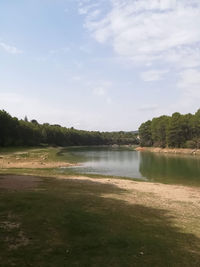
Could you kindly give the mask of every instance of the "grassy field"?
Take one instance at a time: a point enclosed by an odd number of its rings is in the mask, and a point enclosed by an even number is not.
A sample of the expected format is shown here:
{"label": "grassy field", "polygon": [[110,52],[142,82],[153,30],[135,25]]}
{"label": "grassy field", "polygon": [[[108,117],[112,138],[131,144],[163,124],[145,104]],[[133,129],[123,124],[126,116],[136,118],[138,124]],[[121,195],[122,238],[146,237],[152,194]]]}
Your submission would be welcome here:
{"label": "grassy field", "polygon": [[59,180],[46,178],[36,182],[37,186],[31,189],[24,190],[0,190],[0,231],[1,235],[0,246],[0,261],[2,266],[79,266],[199,266],[200,260],[200,240],[192,234],[183,233],[173,225],[167,211],[154,208],[148,208],[142,205],[131,205],[124,201],[101,196],[112,193],[123,195],[125,191],[116,187],[90,182],[74,180]]}
{"label": "grassy field", "polygon": [[[119,187],[108,179],[106,184],[97,179],[90,180],[70,179],[70,172],[67,179],[58,179],[38,176],[47,174],[58,175],[52,173],[52,169],[29,169],[12,168],[10,169],[1,169],[0,184],[0,265],[4,267],[17,266],[21,267],[34,266],[44,267],[99,266],[131,266],[200,266],[200,258],[199,199],[190,188],[179,188],[185,193],[193,195],[194,202],[179,198],[173,200],[160,197],[152,192],[144,192],[133,186],[144,183],[126,181],[129,186]],[[28,151],[30,154],[29,159],[48,152],[47,161],[55,160],[59,161],[66,160],[59,149],[48,148]],[[173,194],[178,197],[179,187],[175,186],[158,184],[156,188],[162,188],[168,190],[166,196],[170,195],[170,190],[178,190]],[[8,152],[4,151],[0,156],[17,157],[12,153],[24,152],[23,150]],[[36,176],[21,176],[27,172]],[[145,182],[143,188],[149,184]],[[68,160],[71,156],[73,161],[73,156],[68,155]],[[12,175],[6,175],[9,171]],[[18,173],[17,177],[13,174]]]}

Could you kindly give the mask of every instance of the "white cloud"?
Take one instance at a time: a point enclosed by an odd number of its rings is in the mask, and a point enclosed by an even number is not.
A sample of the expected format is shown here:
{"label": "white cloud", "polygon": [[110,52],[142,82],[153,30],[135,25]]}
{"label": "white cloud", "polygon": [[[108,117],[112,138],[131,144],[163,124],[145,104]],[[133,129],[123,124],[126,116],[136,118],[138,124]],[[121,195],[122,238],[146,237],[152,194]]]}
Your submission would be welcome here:
{"label": "white cloud", "polygon": [[145,82],[152,81],[157,81],[162,79],[164,75],[164,74],[168,73],[168,70],[152,70],[148,71],[141,73],[141,76],[142,80],[147,81]]}
{"label": "white cloud", "polygon": [[76,81],[80,81],[81,80],[81,76],[77,75],[76,75],[72,77],[72,80]]}
{"label": "white cloud", "polygon": [[191,98],[196,98],[200,99],[200,71],[195,69],[187,69],[180,73],[180,79],[178,83],[178,87],[183,90],[183,93],[188,96],[187,97]]}
{"label": "white cloud", "polygon": [[106,91],[105,88],[101,87],[98,87],[94,89],[93,92],[95,95],[100,96],[105,96],[106,95]]}
{"label": "white cloud", "polygon": [[71,50],[70,46],[66,46],[61,48],[55,49],[53,49],[48,52],[53,55],[60,54],[60,53],[63,54],[61,53],[66,54],[67,53]]}
{"label": "white cloud", "polygon": [[111,104],[112,103],[112,99],[110,97],[106,97],[106,100],[107,104]]}
{"label": "white cloud", "polygon": [[0,48],[1,48],[8,53],[13,54],[21,54],[22,52],[22,50],[20,50],[14,46],[9,45],[3,42],[0,42]]}
{"label": "white cloud", "polygon": [[[85,25],[95,39],[99,42],[105,44],[109,44],[118,55],[136,61],[144,62],[149,62],[157,60],[167,61],[170,54],[172,62],[176,55],[176,62],[180,64],[193,66],[197,64],[194,55],[200,56],[200,51],[193,52],[194,47],[198,47],[200,40],[200,9],[200,2],[196,0],[141,0],[137,1],[129,0],[109,0],[111,7],[108,12],[104,12],[104,16],[100,18],[89,16],[93,11],[91,8],[91,1],[82,2],[82,7],[87,8],[87,12],[84,13],[85,19]],[[180,60],[184,53],[186,60]],[[105,3],[100,7],[105,10]],[[101,3],[99,0],[97,3]]]}
{"label": "white cloud", "polygon": [[183,48],[178,48],[170,51],[168,52],[166,60],[170,63],[175,64],[184,68],[192,68],[200,66],[200,47],[181,47]]}
{"label": "white cloud", "polygon": [[80,129],[86,129],[91,130],[95,128],[98,129],[98,123],[101,118],[101,114],[92,113],[85,110],[77,110],[77,107],[60,107],[60,105],[55,105],[53,110],[51,104],[39,98],[28,97],[20,94],[14,93],[4,93],[0,93],[0,107],[8,112],[13,116],[15,116],[23,120],[26,114],[29,120],[34,119],[41,123],[47,122],[51,124],[59,124],[63,126],[70,127],[76,127]]}
{"label": "white cloud", "polygon": [[[131,68],[137,73],[140,68],[140,78],[146,82],[150,82],[162,80],[164,75],[168,73],[166,81],[169,85],[169,90],[172,90],[172,85],[178,94],[174,96],[173,109],[176,110],[187,107],[192,109],[198,105],[200,97],[199,79],[200,72],[198,69],[200,66],[200,0],[112,0],[102,1],[98,0],[94,3],[99,3],[98,9],[101,10],[101,15],[97,17],[90,16],[94,9],[90,9],[83,15],[85,19],[85,27],[90,33],[95,40],[105,46],[110,46],[115,53],[115,57],[119,59],[120,64],[125,63],[123,66]],[[91,6],[92,0],[82,1],[82,7]],[[150,107],[141,107],[143,111],[154,109],[159,110],[151,104]],[[174,82],[174,77],[178,77],[178,81]],[[145,71],[148,66],[149,70]]]}
{"label": "white cloud", "polygon": [[93,49],[92,48],[89,44],[86,44],[82,45],[79,47],[80,51],[86,53],[87,54],[91,54]]}
{"label": "white cloud", "polygon": [[150,112],[150,111],[154,111],[158,109],[158,106],[156,105],[143,105],[137,110],[141,111]]}
{"label": "white cloud", "polygon": [[200,70],[192,68],[190,69],[185,69],[179,72],[178,75],[178,80],[175,87],[179,92],[179,96],[177,100],[171,105],[171,108],[172,112],[177,111],[184,113],[190,112],[194,112],[199,108],[200,96]]}
{"label": "white cloud", "polygon": [[22,104],[23,102],[23,97],[17,94],[13,93],[0,93],[0,104],[2,107],[6,105],[7,103],[14,104]]}
{"label": "white cloud", "polygon": [[80,15],[85,15],[85,14],[89,15],[91,19],[96,17],[98,14],[99,16],[100,10],[98,10],[99,5],[100,7],[100,3],[98,1],[95,3],[91,3],[90,0],[88,1],[78,1],[79,8],[78,11]]}
{"label": "white cloud", "polygon": [[113,85],[110,81],[100,81],[102,82],[90,83],[89,87],[90,85],[91,89],[92,87],[95,89],[92,89],[93,94],[98,97],[102,98],[107,104],[111,104],[112,102],[112,100],[110,96],[109,91]]}

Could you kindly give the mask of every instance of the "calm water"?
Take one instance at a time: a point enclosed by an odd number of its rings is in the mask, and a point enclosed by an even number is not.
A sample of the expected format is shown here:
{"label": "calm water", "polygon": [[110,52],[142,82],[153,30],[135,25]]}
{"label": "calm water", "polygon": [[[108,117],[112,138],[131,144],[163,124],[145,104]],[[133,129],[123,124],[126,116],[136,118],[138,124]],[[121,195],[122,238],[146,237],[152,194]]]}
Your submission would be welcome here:
{"label": "calm water", "polygon": [[80,148],[76,147],[67,149],[68,153],[82,160],[81,166],[75,167],[74,166],[73,171],[81,173],[92,174],[98,174],[114,176],[120,176],[164,183],[172,183],[192,185],[196,185],[200,186],[200,157],[194,156],[186,156],[168,155],[146,152],[139,152],[131,150],[108,148],[104,147],[92,148],[84,147]]}

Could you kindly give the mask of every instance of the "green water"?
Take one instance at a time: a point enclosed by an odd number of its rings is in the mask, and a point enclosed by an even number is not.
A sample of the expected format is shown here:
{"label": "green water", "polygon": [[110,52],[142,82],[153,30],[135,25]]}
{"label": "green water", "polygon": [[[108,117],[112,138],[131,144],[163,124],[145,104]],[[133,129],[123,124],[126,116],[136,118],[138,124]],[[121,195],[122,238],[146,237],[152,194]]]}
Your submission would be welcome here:
{"label": "green water", "polygon": [[146,152],[140,152],[129,149],[124,149],[105,147],[77,147],[73,148],[68,148],[65,153],[70,153],[74,157],[82,161],[81,165],[72,169],[78,173],[93,174],[115,176],[134,178],[148,181],[165,183],[191,185],[200,186],[200,157],[196,156],[192,156],[170,155]]}

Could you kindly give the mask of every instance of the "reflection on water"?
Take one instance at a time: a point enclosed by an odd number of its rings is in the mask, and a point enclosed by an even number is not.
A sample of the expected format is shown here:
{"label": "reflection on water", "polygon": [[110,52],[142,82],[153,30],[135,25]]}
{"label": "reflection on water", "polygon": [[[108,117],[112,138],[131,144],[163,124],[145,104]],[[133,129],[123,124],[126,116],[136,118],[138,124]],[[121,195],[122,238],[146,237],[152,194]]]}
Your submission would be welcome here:
{"label": "reflection on water", "polygon": [[168,155],[163,154],[143,152],[140,158],[140,167],[139,169],[142,175],[148,177],[149,180],[162,182],[165,183],[169,183],[192,184],[200,184],[200,157],[190,156],[172,155],[168,154]]}
{"label": "reflection on water", "polygon": [[87,150],[84,148],[76,148],[73,153],[80,157],[85,157],[86,161],[79,166],[73,169],[79,171],[77,172],[96,174],[101,174],[114,176],[118,176],[139,178],[143,178],[139,171],[139,167],[140,157],[139,153],[131,150],[125,150],[102,148],[88,148]]}
{"label": "reflection on water", "polygon": [[104,147],[77,147],[75,148],[69,148],[67,151],[76,156],[84,158],[86,160],[78,167],[74,167],[73,170],[80,173],[101,174],[106,175],[127,177],[166,183],[174,183],[195,185],[200,184],[200,157],[190,156],[180,156],[168,155],[146,152],[139,152],[138,151]]}

